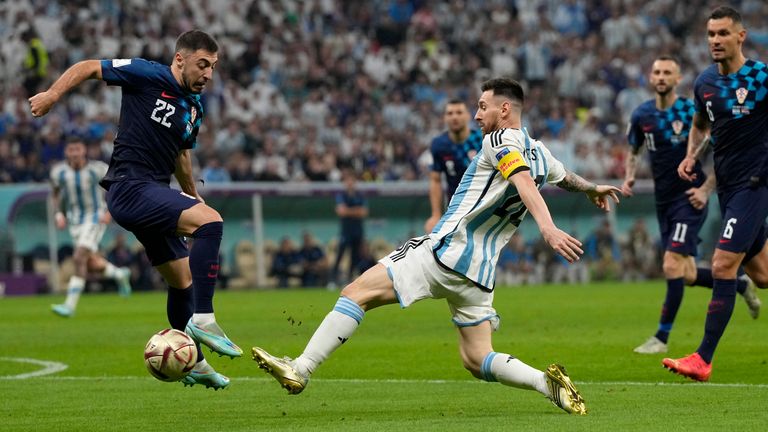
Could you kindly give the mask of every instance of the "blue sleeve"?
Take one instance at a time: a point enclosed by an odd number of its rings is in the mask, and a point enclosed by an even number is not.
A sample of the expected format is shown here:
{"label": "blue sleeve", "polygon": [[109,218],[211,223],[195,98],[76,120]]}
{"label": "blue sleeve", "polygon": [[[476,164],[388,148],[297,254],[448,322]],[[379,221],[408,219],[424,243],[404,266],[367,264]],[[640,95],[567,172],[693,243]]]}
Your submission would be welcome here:
{"label": "blue sleeve", "polygon": [[431,171],[434,172],[441,173],[445,171],[444,161],[439,157],[439,153],[437,152],[436,139],[432,141],[430,152],[431,150],[432,160]]}
{"label": "blue sleeve", "polygon": [[158,63],[152,62],[139,58],[123,59],[101,60],[102,74],[102,78],[107,84],[119,86],[136,87],[147,85],[158,78],[161,70]]}
{"label": "blue sleeve", "polygon": [[703,113],[707,110],[701,98],[700,91],[701,83],[700,85],[701,76],[695,80],[693,88],[693,96],[695,112],[699,113]]}
{"label": "blue sleeve", "polygon": [[632,115],[630,121],[627,131],[627,139],[630,146],[635,150],[639,149],[643,145],[644,141],[644,134],[638,122],[637,109]]}
{"label": "blue sleeve", "polygon": [[345,204],[344,195],[343,193],[337,193],[335,197],[336,205],[338,205]]}

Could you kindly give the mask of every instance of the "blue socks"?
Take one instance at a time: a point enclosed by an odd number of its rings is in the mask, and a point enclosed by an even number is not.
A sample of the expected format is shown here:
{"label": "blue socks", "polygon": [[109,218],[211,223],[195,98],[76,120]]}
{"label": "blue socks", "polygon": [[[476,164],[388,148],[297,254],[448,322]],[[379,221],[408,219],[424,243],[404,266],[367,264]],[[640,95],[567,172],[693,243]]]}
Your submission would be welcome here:
{"label": "blue socks", "polygon": [[[194,308],[193,288],[191,286],[186,289],[179,289],[169,286],[167,300],[167,314],[168,320],[172,328],[177,330],[184,331],[187,323],[193,314]],[[199,345],[197,346],[198,356],[197,361],[199,362],[205,358]]]}
{"label": "blue socks", "polygon": [[709,304],[705,325],[705,332],[704,337],[697,351],[705,362],[711,363],[717,345],[731,317],[734,307],[736,293],[737,279],[715,279],[713,289],[712,298]]}
{"label": "blue socks", "polygon": [[[697,286],[712,288],[714,283],[711,271],[711,269],[705,268],[697,268],[697,272],[696,279],[692,285]],[[737,283],[736,288],[736,292],[743,295],[747,287],[747,281],[741,278],[737,278]],[[744,274],[743,269],[740,268],[739,275],[740,276]]]}
{"label": "blue socks", "polygon": [[667,289],[665,301],[662,310],[659,325],[659,329],[654,336],[666,344],[677,313],[680,307],[682,301],[684,290],[684,278],[667,279]]}
{"label": "blue socks", "polygon": [[219,269],[219,249],[223,234],[223,222],[212,222],[199,227],[192,235],[194,242],[190,254],[189,261],[193,281],[195,301],[195,313],[214,313],[212,300]]}
{"label": "blue socks", "polygon": [[713,286],[713,281],[711,269],[707,268],[702,268],[700,267],[695,270],[697,270],[696,279],[692,285],[695,286],[699,286],[703,287],[712,288]]}

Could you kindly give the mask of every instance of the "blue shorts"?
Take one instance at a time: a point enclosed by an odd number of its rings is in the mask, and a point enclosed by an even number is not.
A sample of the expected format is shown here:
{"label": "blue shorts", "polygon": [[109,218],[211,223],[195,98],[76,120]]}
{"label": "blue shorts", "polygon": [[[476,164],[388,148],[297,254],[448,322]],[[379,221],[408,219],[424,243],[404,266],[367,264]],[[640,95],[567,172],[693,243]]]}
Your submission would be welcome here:
{"label": "blue shorts", "polygon": [[144,247],[148,258],[154,267],[171,261],[189,256],[188,248],[184,240],[176,234],[179,217],[183,211],[199,203],[195,198],[189,196],[162,183],[130,180],[112,183],[106,194],[106,202],[113,219],[121,226],[134,234]]}
{"label": "blue shorts", "polygon": [[723,222],[717,247],[722,250],[737,253],[746,253],[743,262],[747,262],[761,251],[766,241],[766,217],[768,217],[768,187],[762,186],[754,188],[745,188],[718,194]]}
{"label": "blue shorts", "polygon": [[687,198],[665,205],[666,206],[657,208],[657,218],[659,223],[661,239],[661,243],[665,250],[687,256],[696,256],[700,239],[698,235],[702,227],[707,215],[707,208],[699,210],[695,209],[690,203]]}

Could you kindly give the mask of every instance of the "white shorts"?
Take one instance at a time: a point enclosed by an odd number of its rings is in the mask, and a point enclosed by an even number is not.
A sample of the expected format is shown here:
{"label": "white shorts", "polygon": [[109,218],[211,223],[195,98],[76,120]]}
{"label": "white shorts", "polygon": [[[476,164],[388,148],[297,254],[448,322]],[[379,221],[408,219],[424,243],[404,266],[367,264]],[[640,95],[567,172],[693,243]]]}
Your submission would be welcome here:
{"label": "white shorts", "polygon": [[69,230],[72,237],[75,248],[82,247],[94,252],[98,252],[99,246],[106,229],[106,225],[102,224],[84,223],[85,224],[71,225],[69,226]]}
{"label": "white shorts", "polygon": [[492,305],[494,294],[480,289],[470,280],[441,266],[434,257],[432,250],[432,240],[427,236],[412,239],[379,261],[386,267],[399,301],[403,308],[425,298],[445,298],[449,306],[454,324],[460,327],[475,326],[485,321],[489,321],[494,331],[499,327],[499,317]]}

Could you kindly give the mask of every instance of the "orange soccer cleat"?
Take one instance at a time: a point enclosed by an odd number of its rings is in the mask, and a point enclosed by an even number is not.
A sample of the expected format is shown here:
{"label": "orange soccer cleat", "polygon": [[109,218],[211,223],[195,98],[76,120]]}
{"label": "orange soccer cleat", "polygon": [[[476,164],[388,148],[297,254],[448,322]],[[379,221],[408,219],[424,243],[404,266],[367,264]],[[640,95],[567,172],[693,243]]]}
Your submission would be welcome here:
{"label": "orange soccer cleat", "polygon": [[692,379],[698,381],[704,382],[709,380],[711,374],[712,366],[704,361],[698,353],[694,353],[689,356],[678,359],[665,358],[662,362],[663,366],[673,372]]}

